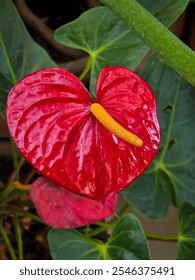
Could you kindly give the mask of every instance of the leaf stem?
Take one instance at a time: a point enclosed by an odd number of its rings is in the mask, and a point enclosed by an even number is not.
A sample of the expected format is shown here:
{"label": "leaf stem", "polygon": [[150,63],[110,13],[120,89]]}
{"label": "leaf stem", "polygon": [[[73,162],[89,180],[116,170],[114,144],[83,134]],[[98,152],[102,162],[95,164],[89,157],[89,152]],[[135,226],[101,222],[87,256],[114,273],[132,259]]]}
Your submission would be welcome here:
{"label": "leaf stem", "polygon": [[6,244],[10,254],[12,260],[17,260],[15,253],[9,238],[3,226],[3,222],[1,220],[0,222],[0,234],[3,238]]}
{"label": "leaf stem", "polygon": [[122,217],[127,211],[130,207],[130,206],[127,202],[121,209],[118,214],[119,217]]}
{"label": "leaf stem", "polygon": [[45,222],[40,218],[38,216],[25,211],[15,211],[12,213],[18,214],[24,217],[28,217],[37,222],[45,225]]}
{"label": "leaf stem", "polygon": [[92,61],[91,56],[89,56],[85,67],[82,73],[80,74],[79,79],[82,80],[83,80],[90,70],[92,65]]}
{"label": "leaf stem", "polygon": [[106,222],[104,226],[102,225],[103,226],[98,226],[98,227],[94,229],[89,232],[88,232],[85,234],[89,237],[92,237],[97,235],[101,233],[102,232],[103,232],[108,229],[110,224],[108,223],[107,225]]}
{"label": "leaf stem", "polygon": [[[95,224],[99,226],[98,227],[94,229],[87,233],[88,238],[89,237],[92,237],[99,234],[100,233],[108,229],[109,228],[113,228],[118,221],[118,217],[121,217],[124,215],[129,208],[129,204],[127,202],[120,211],[117,218],[116,216],[114,219],[109,222],[98,222]],[[155,240],[164,241],[178,241],[178,236],[174,236],[164,235],[149,233],[145,233],[146,238]]]}
{"label": "leaf stem", "polygon": [[126,203],[121,210],[120,210],[118,215],[109,222],[97,222],[96,224],[98,227],[94,229],[87,233],[87,236],[91,237],[96,235],[106,230],[106,229],[113,228],[118,221],[120,216],[121,218],[126,212],[129,208],[129,205]]}
{"label": "leaf stem", "polygon": [[28,217],[35,221],[39,223],[45,224],[41,218],[36,215],[26,211],[15,205],[9,204],[8,204],[4,207],[1,208],[6,212],[13,213],[11,214],[19,215],[23,217]]}
{"label": "leaf stem", "polygon": [[160,241],[178,241],[178,236],[161,235],[160,234],[145,233],[146,238]]}
{"label": "leaf stem", "polygon": [[168,65],[181,75],[193,85],[195,86],[195,53],[173,34],[152,15],[141,5],[135,0],[120,0],[122,1],[114,0],[99,0],[107,6],[127,24],[129,28],[134,30],[138,36],[156,52],[164,63]]}
{"label": "leaf stem", "polygon": [[13,219],[13,224],[15,232],[17,244],[18,252],[18,258],[19,260],[23,260],[23,245],[21,233],[21,230],[19,222],[18,217],[15,216]]}

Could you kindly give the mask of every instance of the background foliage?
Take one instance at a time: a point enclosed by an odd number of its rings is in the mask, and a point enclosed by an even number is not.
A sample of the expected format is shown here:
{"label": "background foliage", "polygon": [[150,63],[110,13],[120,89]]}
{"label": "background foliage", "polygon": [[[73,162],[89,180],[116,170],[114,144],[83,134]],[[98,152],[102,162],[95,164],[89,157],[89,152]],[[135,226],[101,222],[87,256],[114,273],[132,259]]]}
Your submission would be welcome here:
{"label": "background foliage", "polygon": [[[156,95],[158,116],[161,128],[161,145],[157,156],[149,169],[128,188],[122,194],[127,204],[119,215],[119,218],[115,218],[109,222],[103,222],[86,229],[66,230],[50,229],[48,238],[52,259],[151,259],[147,241],[147,235],[143,231],[142,226],[134,214],[123,214],[128,207],[152,219],[159,219],[165,216],[172,203],[178,210],[178,235],[173,238],[177,244],[177,259],[195,259],[195,167],[195,157],[194,153],[195,143],[194,125],[195,121],[194,107],[195,103],[194,87],[191,85],[172,69],[166,66],[155,54],[151,55],[151,51],[148,45],[144,43],[142,39],[110,10],[106,7],[97,7],[84,12],[77,19],[62,26],[55,31],[55,39],[66,46],[84,51],[88,57],[88,61],[80,77],[85,78],[90,71],[90,89],[93,95],[97,76],[101,69],[107,65],[123,65],[137,72],[149,83]],[[56,63],[47,53],[29,34],[11,0],[0,0],[0,114],[4,116],[7,96],[12,86],[25,75],[42,68],[49,67],[58,67]],[[14,173],[13,180],[8,185],[1,183],[0,204],[0,232],[5,241],[8,236],[5,230],[4,225],[9,213],[16,215],[15,228],[19,230],[17,235],[18,253],[17,257],[9,240],[5,242],[12,258],[22,258],[21,231],[21,218],[25,215],[30,216],[33,220],[40,221],[38,217],[34,215],[32,208],[28,201],[29,213],[25,212],[22,204],[11,210],[6,204],[11,201],[16,207],[15,199],[25,194],[25,188],[17,188],[14,182],[17,178],[17,173]],[[151,12],[155,17],[167,27],[171,25],[185,9],[190,1],[186,0],[175,0],[151,1],[142,0],[137,1]],[[18,160],[15,164],[15,168],[20,167],[24,162]],[[106,239],[101,236],[101,232],[106,232]],[[108,228],[113,230],[111,234],[107,233]],[[159,239],[163,239],[162,235]]]}

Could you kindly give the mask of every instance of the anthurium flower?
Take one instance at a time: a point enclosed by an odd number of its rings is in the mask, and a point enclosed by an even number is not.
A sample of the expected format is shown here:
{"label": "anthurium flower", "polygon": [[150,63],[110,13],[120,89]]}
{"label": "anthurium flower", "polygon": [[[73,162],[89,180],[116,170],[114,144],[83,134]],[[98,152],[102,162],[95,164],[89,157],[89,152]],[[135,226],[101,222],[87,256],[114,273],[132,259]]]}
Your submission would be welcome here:
{"label": "anthurium flower", "polygon": [[54,68],[43,69],[26,76],[14,86],[8,97],[6,113],[8,125],[12,136],[16,144],[23,155],[40,173],[78,195],[88,197],[104,203],[109,196],[123,190],[142,173],[149,165],[157,152],[160,140],[159,127],[156,111],[155,99],[152,91],[148,84],[133,72],[126,68],[120,66],[116,67],[105,67],[101,72],[97,81],[97,96],[95,101],[79,79],[69,72],[65,70]]}
{"label": "anthurium flower", "polygon": [[94,223],[114,214],[114,207],[117,201],[118,195],[113,195],[108,198],[104,206],[100,203],[94,200],[87,198],[83,197],[79,197],[75,194],[68,191],[64,188],[58,184],[44,177],[40,177],[33,183],[31,189],[30,194],[31,198],[35,205],[37,211],[39,215],[45,222],[51,226],[58,228],[70,229],[71,228],[79,227]]}

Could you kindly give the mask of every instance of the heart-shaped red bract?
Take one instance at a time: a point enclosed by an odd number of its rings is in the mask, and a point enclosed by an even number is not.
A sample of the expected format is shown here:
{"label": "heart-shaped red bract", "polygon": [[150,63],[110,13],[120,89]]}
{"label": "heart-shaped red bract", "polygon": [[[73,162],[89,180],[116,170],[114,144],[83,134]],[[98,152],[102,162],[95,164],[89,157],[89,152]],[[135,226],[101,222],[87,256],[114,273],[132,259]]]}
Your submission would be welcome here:
{"label": "heart-shaped red bract", "polygon": [[33,183],[30,194],[33,202],[39,215],[45,222],[51,226],[58,228],[62,228],[67,229],[84,226],[101,220],[113,214],[118,195],[113,195],[108,198],[104,206],[100,203],[89,198],[79,197],[71,192],[68,191],[56,183],[44,177],[40,177]]}
{"label": "heart-shaped red bract", "polygon": [[97,98],[95,102],[99,103],[115,120],[125,128],[142,139],[143,147],[136,147],[130,144],[114,135],[93,116],[90,110],[90,105],[94,102],[89,93],[77,77],[65,70],[54,68],[49,68],[41,70],[26,76],[14,86],[8,97],[6,113],[8,125],[12,136],[16,144],[23,155],[33,166],[45,176],[58,183],[78,195],[88,197],[104,203],[109,195],[117,193],[124,189],[148,167],[157,152],[160,140],[159,127],[154,96],[150,87],[138,76],[126,68],[120,66],[116,67],[106,67],[101,71],[97,83]]}

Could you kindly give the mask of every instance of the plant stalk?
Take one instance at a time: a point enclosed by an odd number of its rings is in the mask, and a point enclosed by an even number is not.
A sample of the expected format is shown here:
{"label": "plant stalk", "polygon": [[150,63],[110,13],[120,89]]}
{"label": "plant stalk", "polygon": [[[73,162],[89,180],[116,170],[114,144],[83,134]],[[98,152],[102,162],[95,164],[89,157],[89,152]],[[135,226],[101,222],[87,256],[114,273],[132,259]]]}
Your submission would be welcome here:
{"label": "plant stalk", "polygon": [[178,236],[163,235],[157,234],[145,233],[146,238],[149,239],[161,241],[176,241],[177,243],[178,239]]}
{"label": "plant stalk", "polygon": [[142,6],[135,0],[120,0],[122,1],[114,0],[99,0],[104,4],[116,14],[131,29],[133,29],[138,36],[157,53],[162,62],[171,67],[194,86],[195,86],[195,53],[173,34]]}
{"label": "plant stalk", "polygon": [[80,74],[79,79],[82,81],[91,69],[92,61],[90,56],[89,56],[85,67],[82,73]]}
{"label": "plant stalk", "polygon": [[120,213],[109,222],[96,222],[96,224],[98,227],[94,229],[90,232],[87,233],[87,236],[91,237],[96,235],[110,228],[113,228],[118,221],[119,217],[122,217],[126,212],[129,208],[129,205],[126,203],[119,212]]}

